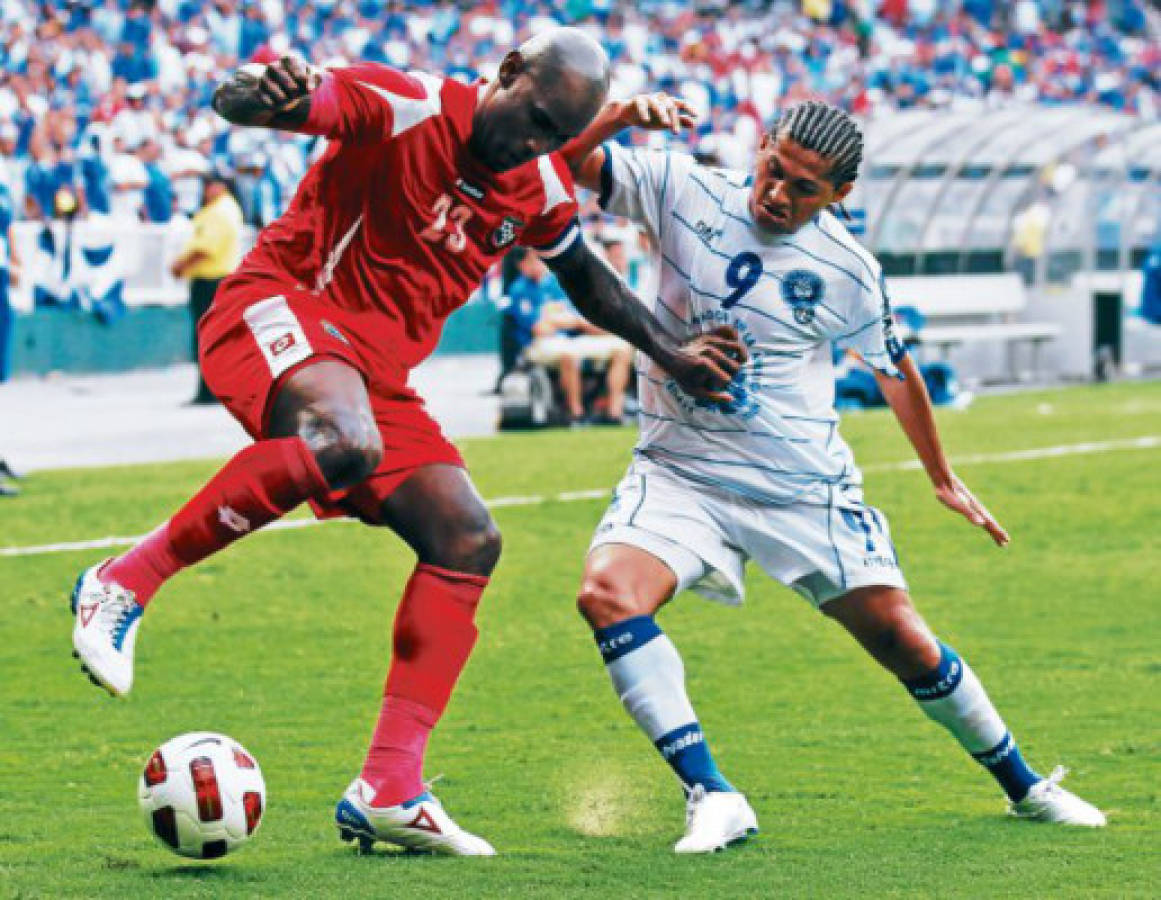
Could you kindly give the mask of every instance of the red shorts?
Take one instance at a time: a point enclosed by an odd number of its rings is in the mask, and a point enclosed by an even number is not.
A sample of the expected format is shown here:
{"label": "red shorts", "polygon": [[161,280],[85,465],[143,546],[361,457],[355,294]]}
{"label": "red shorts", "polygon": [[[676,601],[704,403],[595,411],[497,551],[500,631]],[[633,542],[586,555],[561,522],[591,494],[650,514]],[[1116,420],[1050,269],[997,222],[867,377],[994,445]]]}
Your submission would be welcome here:
{"label": "red shorts", "polygon": [[266,437],[269,406],[279,384],[294,371],[321,359],[337,359],[356,369],[363,376],[383,444],[383,460],[371,476],[353,488],[331,494],[325,501],[311,503],[319,517],[350,515],[377,524],[383,503],[417,468],[433,464],[464,466],[463,459],[426,410],[423,399],[407,385],[408,369],[368,365],[356,342],[344,327],[344,311],[320,304],[312,292],[291,283],[233,277],[224,280],[210,309],[199,324],[200,366],[207,385],[255,440]]}

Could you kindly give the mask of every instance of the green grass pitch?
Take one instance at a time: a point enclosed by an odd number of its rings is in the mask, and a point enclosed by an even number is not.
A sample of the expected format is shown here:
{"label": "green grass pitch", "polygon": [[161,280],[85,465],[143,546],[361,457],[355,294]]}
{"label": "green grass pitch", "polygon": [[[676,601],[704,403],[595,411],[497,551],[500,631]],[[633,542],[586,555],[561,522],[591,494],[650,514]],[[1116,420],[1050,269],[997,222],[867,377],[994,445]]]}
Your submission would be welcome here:
{"label": "green grass pitch", "polygon": [[[1065,830],[1009,820],[992,781],[836,628],[790,592],[751,573],[747,607],[735,611],[684,596],[663,614],[662,623],[685,655],[692,695],[723,770],[752,798],[763,832],[748,845],[710,858],[676,858],[670,847],[681,831],[684,811],[676,781],[619,707],[573,601],[584,552],[603,500],[555,501],[496,509],[506,552],[482,607],[480,643],[430,749],[428,770],[451,814],[495,843],[501,855],[489,860],[414,858],[383,851],[361,858],[335,838],[333,804],[360,762],[378,706],[394,603],[413,562],[389,533],[346,524],[257,535],[171,582],[153,605],[140,634],[135,692],[118,702],[91,687],[71,657],[67,594],[78,571],[102,555],[97,551],[0,558],[0,893],[15,897],[568,896],[1158,896],[1161,888],[1161,449],[1147,447],[1025,461],[964,463],[959,472],[1013,533],[1007,552],[936,504],[922,473],[881,467],[911,455],[888,413],[849,416],[842,429],[869,473],[867,498],[888,513],[917,603],[937,632],[971,660],[1034,766],[1070,765],[1068,785],[1109,812],[1105,831]],[[135,782],[150,750],[172,735],[198,729],[223,730],[257,755],[267,778],[270,808],[252,845],[218,863],[187,864],[153,842],[135,808]],[[0,547],[142,533],[170,512],[215,469],[210,462],[40,474],[28,480],[25,497],[0,505]],[[1161,384],[1137,384],[984,398],[967,412],[940,412],[944,436],[953,457],[1161,434]],[[466,443],[464,449],[485,497],[544,495],[612,486],[627,462],[633,431],[535,433]]]}

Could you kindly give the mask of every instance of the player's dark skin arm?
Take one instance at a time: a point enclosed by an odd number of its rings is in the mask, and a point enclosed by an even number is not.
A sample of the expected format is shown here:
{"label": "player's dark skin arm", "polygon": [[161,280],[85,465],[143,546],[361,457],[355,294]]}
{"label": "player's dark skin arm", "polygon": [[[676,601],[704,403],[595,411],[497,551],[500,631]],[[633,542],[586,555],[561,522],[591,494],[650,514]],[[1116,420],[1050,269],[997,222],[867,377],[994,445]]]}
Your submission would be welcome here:
{"label": "player's dark skin arm", "polygon": [[683,342],[669,333],[611,267],[581,239],[572,249],[558,257],[546,261],[565,292],[581,314],[594,324],[621,337],[646,354],[667,371],[689,395],[725,403],[733,399],[725,390],[749,355],[734,328],[723,326]]}
{"label": "player's dark skin arm", "polygon": [[257,66],[246,66],[236,71],[215,90],[212,101],[213,109],[229,122],[237,125],[296,130],[306,122],[310,112],[310,93],[319,83],[320,75],[303,62],[292,57],[285,57],[267,66],[259,76]]}

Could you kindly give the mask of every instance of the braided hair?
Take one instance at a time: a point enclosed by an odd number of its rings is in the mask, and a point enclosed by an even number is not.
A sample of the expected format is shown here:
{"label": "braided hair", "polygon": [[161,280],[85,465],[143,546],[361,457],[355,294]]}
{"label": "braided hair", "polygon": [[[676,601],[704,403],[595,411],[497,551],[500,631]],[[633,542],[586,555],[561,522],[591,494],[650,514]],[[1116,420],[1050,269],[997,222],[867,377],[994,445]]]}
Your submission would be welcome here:
{"label": "braided hair", "polygon": [[856,180],[863,153],[863,133],[854,119],[841,109],[818,100],[805,100],[780,112],[771,127],[770,133],[774,141],[785,135],[805,149],[815,152],[831,162],[830,181],[837,186]]}

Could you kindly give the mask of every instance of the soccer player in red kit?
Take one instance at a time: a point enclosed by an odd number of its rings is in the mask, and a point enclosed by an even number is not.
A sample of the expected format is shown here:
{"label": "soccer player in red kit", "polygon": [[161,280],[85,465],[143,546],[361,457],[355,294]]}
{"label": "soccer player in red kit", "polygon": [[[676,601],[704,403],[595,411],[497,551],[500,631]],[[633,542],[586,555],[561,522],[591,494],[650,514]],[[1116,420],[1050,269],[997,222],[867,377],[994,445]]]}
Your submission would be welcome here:
{"label": "soccer player in red kit", "polygon": [[201,363],[208,385],[256,441],[232,458],[177,514],[128,552],[84,571],[73,593],[75,651],[92,678],[115,695],[131,689],[134,641],[143,611],[164,580],[307,501],[319,515],[349,515],[393,529],[419,557],[395,616],[392,659],[379,718],[364,766],[339,803],[335,814],[343,837],[462,855],[489,855],[493,847],[455,824],[420,780],[426,744],[477,639],[474,613],[500,552],[500,534],[452,447],[407,383],[409,371],[433,351],[446,317],[466,301],[490,266],[514,243],[535,248],[547,261],[576,307],[596,324],[625,338],[655,360],[690,392],[719,400],[745,354],[734,333],[713,331],[682,344],[660,325],[614,273],[592,253],[581,236],[569,168],[555,151],[585,128],[604,102],[609,79],[607,56],[581,31],[564,28],[540,35],[506,55],[495,81],[475,85],[368,64],[319,72],[289,58],[267,66],[245,66],[217,89],[213,107],[230,122],[321,135],[330,141],[324,156],[309,170],[286,214],[266,228],[238,270],[224,281],[200,327]]}

